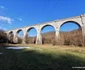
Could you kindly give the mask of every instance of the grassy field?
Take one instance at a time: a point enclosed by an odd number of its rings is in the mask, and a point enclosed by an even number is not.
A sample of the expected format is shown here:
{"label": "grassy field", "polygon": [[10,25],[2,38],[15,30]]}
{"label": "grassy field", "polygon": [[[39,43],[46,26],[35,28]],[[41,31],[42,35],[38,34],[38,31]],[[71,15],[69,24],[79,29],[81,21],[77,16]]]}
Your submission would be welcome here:
{"label": "grassy field", "polygon": [[[0,70],[83,70],[81,69],[85,70],[85,48],[83,47],[78,47],[64,46],[60,46],[44,45],[35,45],[29,44],[31,45],[25,45],[30,47],[32,48],[30,48],[19,50],[7,49],[4,47],[0,47],[0,53],[2,52],[4,54],[0,54],[0,66]],[[23,46],[21,45],[17,44],[19,45],[15,45],[18,46]],[[79,68],[73,68],[75,67],[81,67]]]}

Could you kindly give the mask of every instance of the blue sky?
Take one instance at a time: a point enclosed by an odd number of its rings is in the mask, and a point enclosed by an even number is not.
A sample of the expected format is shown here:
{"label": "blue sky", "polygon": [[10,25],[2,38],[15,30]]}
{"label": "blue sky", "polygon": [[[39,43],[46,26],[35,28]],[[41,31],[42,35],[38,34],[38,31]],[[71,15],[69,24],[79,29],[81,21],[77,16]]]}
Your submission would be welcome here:
{"label": "blue sky", "polygon": [[[27,26],[28,26],[41,23],[51,21],[58,19],[66,18],[80,15],[85,13],[85,0],[0,0],[0,29],[9,30],[22,27]],[[71,24],[69,24],[62,26],[61,31],[77,29],[78,27],[77,25],[73,24],[69,23]],[[50,31],[53,31],[54,29],[49,30],[51,29],[49,28],[51,27],[47,27],[44,31],[43,29],[44,32],[51,30]],[[33,34],[33,33],[35,34],[34,30],[30,33]]]}

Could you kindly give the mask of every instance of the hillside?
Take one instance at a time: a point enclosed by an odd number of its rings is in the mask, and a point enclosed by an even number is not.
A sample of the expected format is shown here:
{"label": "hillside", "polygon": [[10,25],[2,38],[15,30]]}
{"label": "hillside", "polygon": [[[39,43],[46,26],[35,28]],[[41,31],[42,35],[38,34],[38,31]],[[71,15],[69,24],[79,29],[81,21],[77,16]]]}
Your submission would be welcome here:
{"label": "hillside", "polygon": [[[42,40],[43,44],[52,44],[65,45],[75,45],[82,46],[83,44],[82,32],[81,29],[76,29],[78,30],[74,30],[69,32],[59,32],[59,36],[57,40],[58,40],[56,43],[55,36],[55,32],[49,32],[41,34],[42,36]],[[27,43],[35,43],[36,39],[36,37],[30,37],[27,39]]]}

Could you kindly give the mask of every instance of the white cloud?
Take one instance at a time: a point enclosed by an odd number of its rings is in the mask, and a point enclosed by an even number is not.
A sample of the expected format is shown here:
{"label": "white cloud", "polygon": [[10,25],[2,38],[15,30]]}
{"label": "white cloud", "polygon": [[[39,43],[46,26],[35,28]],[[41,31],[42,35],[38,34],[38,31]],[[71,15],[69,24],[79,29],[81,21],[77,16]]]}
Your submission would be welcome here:
{"label": "white cloud", "polygon": [[4,21],[10,24],[12,23],[13,19],[12,19],[8,17],[0,16],[0,20],[3,21]]}
{"label": "white cloud", "polygon": [[18,20],[23,21],[22,18],[18,18]]}
{"label": "white cloud", "polygon": [[5,7],[4,6],[0,6],[0,8],[4,9]]}

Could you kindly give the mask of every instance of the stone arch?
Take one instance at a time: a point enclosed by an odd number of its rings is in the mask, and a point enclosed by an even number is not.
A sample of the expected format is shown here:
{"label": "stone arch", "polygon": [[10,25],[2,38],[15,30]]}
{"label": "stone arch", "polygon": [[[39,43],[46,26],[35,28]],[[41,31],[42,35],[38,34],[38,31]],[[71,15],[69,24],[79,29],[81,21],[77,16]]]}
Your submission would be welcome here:
{"label": "stone arch", "polygon": [[76,24],[80,27],[82,28],[82,25],[76,21],[65,21],[61,23],[59,27],[60,30],[60,27],[67,23],[71,22]]}
{"label": "stone arch", "polygon": [[[18,43],[20,43],[20,45],[23,41],[24,31],[21,29],[20,29],[16,31],[17,39],[18,39]],[[21,32],[22,32],[22,36],[18,34]]]}
{"label": "stone arch", "polygon": [[20,33],[19,32],[24,30],[20,29],[16,31],[16,33]]}
{"label": "stone arch", "polygon": [[44,25],[41,27],[40,34],[41,32],[45,27],[50,26],[54,28],[55,30],[55,26],[50,24],[45,24],[47,25]]}
{"label": "stone arch", "polygon": [[8,34],[13,33],[13,31],[9,31],[11,32],[8,32]]}
{"label": "stone arch", "polygon": [[36,31],[38,30],[34,27],[31,27],[26,30],[29,31],[32,29],[35,29]]}
{"label": "stone arch", "polygon": [[[49,44],[53,44],[55,40],[56,33],[55,32],[56,30],[54,25],[50,24],[45,24],[47,25],[43,25],[41,28],[40,33],[42,33],[42,30],[47,27],[49,26],[53,28],[51,29],[55,31],[53,32],[51,32],[53,35],[50,36],[50,34],[47,36],[47,39],[44,34],[40,34],[42,35],[42,44],[48,43]],[[52,39],[53,39],[53,40],[52,41]]]}
{"label": "stone arch", "polygon": [[[65,40],[62,41],[65,41],[66,43],[65,45],[68,44],[68,45],[76,45],[76,42],[79,41],[79,39],[77,38],[82,37],[80,38],[81,39],[81,41],[80,40],[81,44],[79,44],[77,46],[84,45],[82,43],[83,42],[82,27],[81,23],[78,23],[77,21],[66,21],[60,24],[60,26],[59,26],[59,31],[60,31],[60,29],[64,24],[68,24],[69,22],[71,22],[72,24],[76,24],[80,28],[78,30],[76,30],[73,32],[73,30],[72,31],[66,32],[66,33],[62,32],[61,33],[65,33],[63,34],[64,36],[63,36]],[[59,32],[59,39],[63,37],[60,37],[60,32]],[[77,39],[75,40],[75,43],[73,43],[74,41],[72,40]],[[78,36],[80,32],[80,36]],[[72,32],[74,35],[72,35]],[[69,41],[68,41],[68,38],[69,38]],[[78,31],[76,32],[76,31]],[[68,33],[66,34],[66,33]],[[73,37],[75,37],[73,38]],[[72,36],[71,35],[72,35]],[[72,42],[73,41],[73,42]]]}
{"label": "stone arch", "polygon": [[[29,43],[29,44],[35,44],[36,43],[36,38],[37,38],[37,29],[35,27],[31,27],[29,28],[26,31],[27,32],[27,35],[26,36],[27,38],[26,38],[26,43]],[[29,32],[33,32],[34,29],[35,32],[34,33],[35,33],[34,35],[29,36]],[[31,30],[32,30],[32,31]],[[35,34],[36,34],[36,35]]]}

